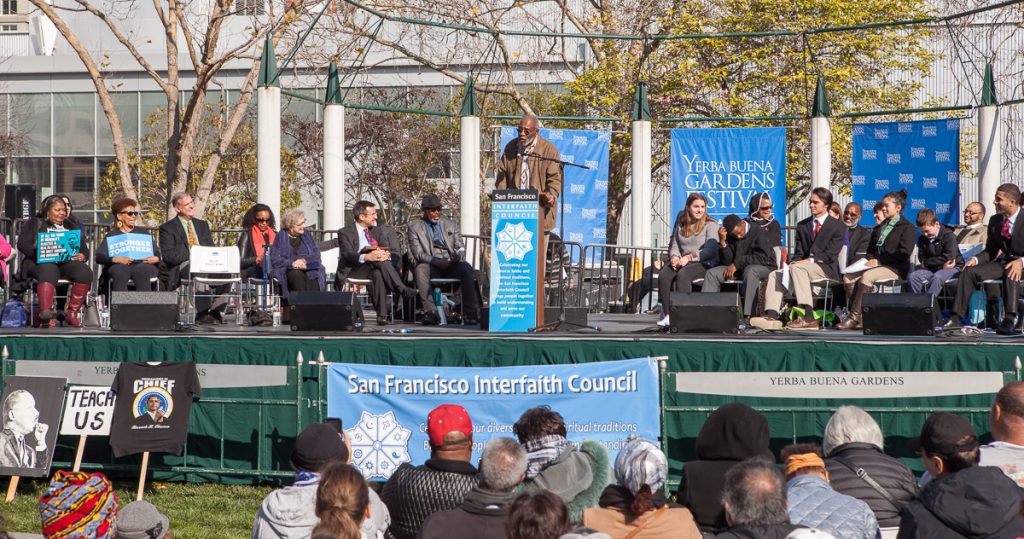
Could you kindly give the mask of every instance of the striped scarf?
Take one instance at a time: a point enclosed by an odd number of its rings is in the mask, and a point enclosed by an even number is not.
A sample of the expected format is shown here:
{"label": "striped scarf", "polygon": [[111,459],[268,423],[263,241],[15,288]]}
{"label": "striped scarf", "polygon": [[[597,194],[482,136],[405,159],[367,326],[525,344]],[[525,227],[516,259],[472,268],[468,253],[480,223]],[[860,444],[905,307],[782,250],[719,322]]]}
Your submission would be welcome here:
{"label": "striped scarf", "polygon": [[568,447],[570,446],[570,442],[563,436],[559,435],[547,435],[527,441],[523,446],[527,452],[527,460],[526,479],[532,479],[537,476]]}

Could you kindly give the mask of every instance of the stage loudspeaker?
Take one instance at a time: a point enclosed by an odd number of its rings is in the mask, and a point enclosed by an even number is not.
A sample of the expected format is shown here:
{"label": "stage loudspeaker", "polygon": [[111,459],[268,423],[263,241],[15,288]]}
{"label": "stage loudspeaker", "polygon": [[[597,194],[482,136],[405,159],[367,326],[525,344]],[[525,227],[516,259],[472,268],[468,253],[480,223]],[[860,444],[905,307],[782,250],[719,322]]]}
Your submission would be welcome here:
{"label": "stage loudspeaker", "polygon": [[179,319],[178,292],[122,291],[112,291],[110,295],[110,328],[114,331],[176,331]]}
{"label": "stage loudspeaker", "polygon": [[[565,318],[566,322],[582,326],[588,325],[588,310],[584,307],[567,307],[565,309]],[[545,324],[550,324],[558,321],[559,311],[559,307],[551,307],[549,306],[545,308]],[[480,331],[489,331],[489,307],[483,307],[480,311]],[[565,330],[571,330],[576,328],[568,327]]]}
{"label": "stage loudspeaker", "polygon": [[36,212],[36,187],[32,184],[13,184],[4,186],[4,212],[5,216],[11,219],[26,219],[34,217]]}
{"label": "stage loudspeaker", "polygon": [[738,294],[734,292],[694,293],[673,292],[671,296],[670,323],[670,333],[709,333],[738,334],[742,313]]}
{"label": "stage loudspeaker", "polygon": [[346,332],[355,331],[357,324],[361,328],[364,322],[362,307],[355,294],[348,292],[330,291],[332,292],[305,291],[301,292],[292,292],[289,297],[290,323],[292,331],[309,331]]}
{"label": "stage loudspeaker", "polygon": [[935,310],[932,296],[928,294],[891,294],[869,293],[864,295],[862,302],[862,315],[863,331],[865,335],[922,336],[934,336],[935,324]]}

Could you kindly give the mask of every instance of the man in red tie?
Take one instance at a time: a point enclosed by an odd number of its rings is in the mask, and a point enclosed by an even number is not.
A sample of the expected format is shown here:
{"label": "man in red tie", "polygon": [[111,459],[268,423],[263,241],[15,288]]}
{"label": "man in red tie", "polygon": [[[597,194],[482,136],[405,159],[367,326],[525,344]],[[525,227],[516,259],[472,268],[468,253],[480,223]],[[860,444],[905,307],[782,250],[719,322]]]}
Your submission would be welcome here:
{"label": "man in red tie", "polygon": [[398,235],[391,226],[377,226],[377,210],[372,202],[362,200],[355,203],[353,210],[354,222],[338,231],[336,242],[339,248],[339,263],[336,275],[336,289],[341,290],[347,278],[370,280],[369,295],[377,316],[377,325],[384,325],[388,324],[390,311],[387,306],[388,296],[394,292],[398,292],[404,297],[410,299],[416,297],[416,289],[405,286],[392,260],[393,255],[398,256],[401,247]]}
{"label": "man in red tie", "polygon": [[970,297],[985,280],[1003,279],[1002,294],[1005,314],[996,329],[997,333],[1007,335],[1016,333],[1017,306],[1024,253],[1024,227],[1019,219],[1021,191],[1017,185],[1007,183],[998,187],[993,203],[997,213],[989,220],[985,250],[965,262],[965,266],[959,277],[952,314],[944,328],[955,329],[960,327],[969,307]]}

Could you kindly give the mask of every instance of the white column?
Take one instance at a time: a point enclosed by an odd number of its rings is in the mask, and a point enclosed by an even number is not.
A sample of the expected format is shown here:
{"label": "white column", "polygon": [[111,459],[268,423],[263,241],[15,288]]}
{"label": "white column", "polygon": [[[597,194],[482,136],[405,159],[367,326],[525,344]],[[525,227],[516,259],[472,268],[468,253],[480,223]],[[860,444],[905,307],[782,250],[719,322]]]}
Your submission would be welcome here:
{"label": "white column", "polygon": [[323,222],[322,226],[325,231],[334,232],[343,227],[345,222],[345,173],[344,169],[345,119],[345,106],[338,104],[327,104],[324,109],[323,188]]}
{"label": "white column", "polygon": [[[1001,182],[1001,146],[1002,142],[1001,129],[1001,117],[998,105],[980,106],[977,113],[978,133],[978,191],[980,202],[986,207],[986,215],[990,216],[995,214],[993,202],[996,191]],[[972,201],[963,201],[964,204]]]}
{"label": "white column", "polygon": [[823,187],[831,191],[831,129],[829,118],[825,116],[811,117],[811,188]]}
{"label": "white column", "polygon": [[652,139],[652,125],[650,121],[642,120],[631,121],[632,135],[631,162],[631,245],[636,246],[648,247],[652,246],[651,214],[653,210],[652,201],[652,180],[651,169]]}
{"label": "white column", "polygon": [[281,212],[281,176],[280,163],[281,141],[281,91],[279,87],[269,86],[258,87],[257,156],[257,172],[258,186],[257,201],[269,205],[280,224]]}
{"label": "white column", "polygon": [[461,116],[460,121],[460,226],[463,234],[480,235],[480,208],[481,182],[480,163],[481,159],[480,140],[480,118],[476,116]]}

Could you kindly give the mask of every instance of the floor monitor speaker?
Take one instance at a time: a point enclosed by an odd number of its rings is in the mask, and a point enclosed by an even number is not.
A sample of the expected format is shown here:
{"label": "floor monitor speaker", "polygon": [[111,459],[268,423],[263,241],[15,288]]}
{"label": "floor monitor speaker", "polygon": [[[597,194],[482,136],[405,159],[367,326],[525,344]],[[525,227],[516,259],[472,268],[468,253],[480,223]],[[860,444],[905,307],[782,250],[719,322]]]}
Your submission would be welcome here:
{"label": "floor monitor speaker", "polygon": [[114,331],[176,331],[179,318],[178,293],[170,291],[112,291],[110,295],[110,328]]}
{"label": "floor monitor speaker", "polygon": [[355,331],[357,327],[361,328],[364,322],[362,308],[355,294],[348,292],[339,292],[335,291],[325,292],[313,291],[311,292],[292,292],[289,297],[290,323],[292,331],[313,331],[344,332]]}
{"label": "floor monitor speaker", "polygon": [[671,294],[670,327],[670,333],[710,333],[733,334],[738,333],[742,313],[738,292],[705,292],[690,293],[676,292]]}
{"label": "floor monitor speaker", "polygon": [[865,335],[922,336],[934,335],[935,327],[935,310],[932,296],[928,294],[895,294],[869,293],[864,295],[862,302],[862,315],[863,331]]}

